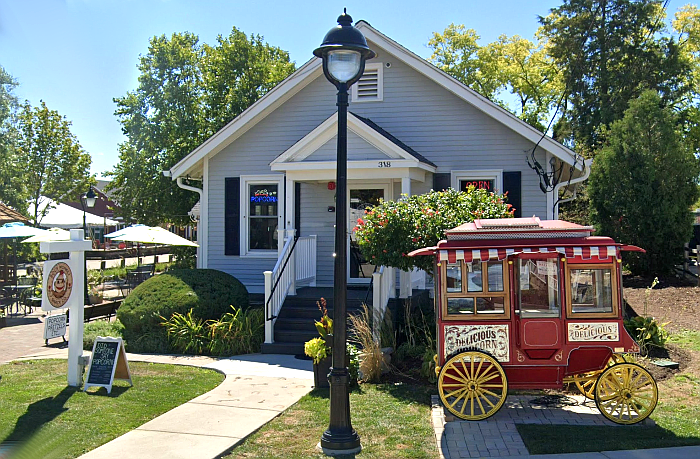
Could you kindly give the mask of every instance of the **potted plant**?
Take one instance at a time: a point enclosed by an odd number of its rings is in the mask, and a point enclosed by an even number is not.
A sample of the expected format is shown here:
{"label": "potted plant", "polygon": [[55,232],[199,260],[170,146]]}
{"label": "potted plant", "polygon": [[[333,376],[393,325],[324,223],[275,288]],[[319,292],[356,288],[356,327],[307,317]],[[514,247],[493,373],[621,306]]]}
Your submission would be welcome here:
{"label": "potted plant", "polygon": [[315,338],[305,342],[305,354],[313,359],[314,380],[314,387],[329,387],[328,374],[330,372],[331,362],[331,349],[322,338]]}
{"label": "potted plant", "polygon": [[314,383],[315,387],[330,387],[327,376],[330,371],[331,363],[331,350],[333,327],[333,320],[327,315],[327,304],[325,299],[321,298],[316,304],[321,312],[321,319],[315,322],[316,328],[321,336],[310,340],[305,343],[305,354],[312,358],[314,371]]}

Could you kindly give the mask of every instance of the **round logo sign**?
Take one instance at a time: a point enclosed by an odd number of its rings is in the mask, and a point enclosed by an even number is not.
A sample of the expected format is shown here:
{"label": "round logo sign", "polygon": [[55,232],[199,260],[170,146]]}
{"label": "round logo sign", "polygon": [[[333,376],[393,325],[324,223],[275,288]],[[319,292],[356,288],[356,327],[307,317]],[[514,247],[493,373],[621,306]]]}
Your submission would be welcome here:
{"label": "round logo sign", "polygon": [[72,273],[70,267],[65,263],[56,263],[49,273],[47,281],[47,297],[52,307],[59,308],[63,307],[68,300],[71,294],[73,283]]}

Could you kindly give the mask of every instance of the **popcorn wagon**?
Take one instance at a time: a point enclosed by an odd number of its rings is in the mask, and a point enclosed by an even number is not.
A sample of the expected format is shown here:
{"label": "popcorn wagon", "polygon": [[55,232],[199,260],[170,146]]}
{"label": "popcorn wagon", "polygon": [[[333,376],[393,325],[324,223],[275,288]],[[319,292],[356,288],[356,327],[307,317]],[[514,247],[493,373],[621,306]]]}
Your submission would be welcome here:
{"label": "popcorn wagon", "polygon": [[467,223],[446,232],[446,238],[433,247],[416,250],[410,256],[435,255],[435,288],[438,342],[437,366],[439,395],[446,408],[457,417],[468,420],[481,420],[495,414],[505,402],[508,389],[561,389],[566,383],[574,383],[586,397],[592,399],[605,417],[619,424],[633,424],[647,418],[656,406],[658,395],[656,382],[646,369],[636,364],[625,362],[621,353],[639,353],[639,346],[626,331],[623,322],[621,267],[621,250],[644,252],[638,247],[619,244],[610,238],[591,236],[592,228],[558,220],[544,220],[534,217],[482,220]]}

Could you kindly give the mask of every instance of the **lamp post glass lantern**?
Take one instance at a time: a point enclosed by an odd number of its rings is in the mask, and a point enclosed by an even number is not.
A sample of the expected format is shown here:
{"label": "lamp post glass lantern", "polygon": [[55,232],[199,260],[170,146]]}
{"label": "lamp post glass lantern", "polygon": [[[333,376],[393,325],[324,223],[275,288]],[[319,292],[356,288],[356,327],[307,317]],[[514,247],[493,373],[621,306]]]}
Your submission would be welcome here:
{"label": "lamp post glass lantern", "polygon": [[345,11],[338,19],[338,24],[327,33],[320,47],[314,50],[314,55],[322,59],[324,75],[338,90],[337,96],[338,118],[337,148],[335,248],[334,271],[334,327],[332,351],[332,367],[329,375],[330,387],[330,419],[328,429],[323,433],[320,443],[322,450],[328,455],[351,454],[361,451],[360,438],[351,425],[348,387],[349,377],[347,366],[346,345],[347,324],[346,319],[347,281],[346,277],[347,257],[346,235],[347,227],[347,124],[348,88],[363,75],[366,60],[374,57],[375,53],[368,47],[364,35],[352,25],[352,19]]}
{"label": "lamp post glass lantern", "polygon": [[[90,185],[88,190],[85,194],[81,196],[81,202],[83,213],[83,223],[84,237],[88,237],[88,232],[86,220],[86,208],[94,208],[97,196],[93,189],[91,185]],[[84,304],[91,304],[89,297],[88,285],[87,266],[87,258],[85,258],[84,277]]]}

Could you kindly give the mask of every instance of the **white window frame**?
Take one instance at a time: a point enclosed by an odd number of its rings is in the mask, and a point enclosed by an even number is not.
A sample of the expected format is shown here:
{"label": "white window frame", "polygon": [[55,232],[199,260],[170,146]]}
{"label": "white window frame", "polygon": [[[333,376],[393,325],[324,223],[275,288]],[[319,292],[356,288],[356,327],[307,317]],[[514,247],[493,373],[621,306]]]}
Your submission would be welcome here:
{"label": "white window frame", "polygon": [[358,99],[358,84],[357,82],[351,86],[351,102],[374,102],[383,101],[383,71],[384,65],[380,62],[378,63],[369,63],[365,64],[365,70],[377,70],[377,97],[373,99]]}
{"label": "white window frame", "polygon": [[281,174],[275,174],[273,175],[240,175],[240,182],[240,256],[245,257],[268,258],[277,258],[280,242],[278,239],[278,249],[252,250],[248,249],[249,243],[248,239],[249,231],[249,189],[250,185],[272,184],[277,184],[278,188],[278,229],[284,228],[285,196],[285,177]]}
{"label": "white window frame", "polygon": [[494,185],[495,189],[491,191],[498,194],[502,194],[502,181],[503,169],[497,170],[459,170],[451,171],[451,187],[456,190],[459,190],[459,180],[479,179],[494,180]]}

